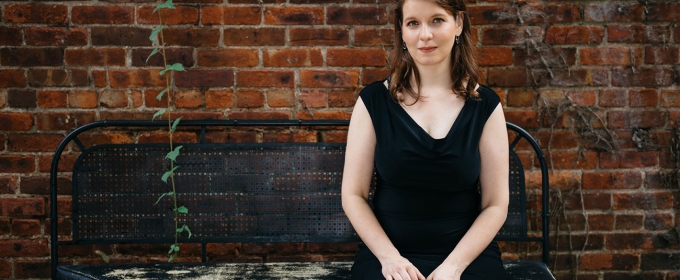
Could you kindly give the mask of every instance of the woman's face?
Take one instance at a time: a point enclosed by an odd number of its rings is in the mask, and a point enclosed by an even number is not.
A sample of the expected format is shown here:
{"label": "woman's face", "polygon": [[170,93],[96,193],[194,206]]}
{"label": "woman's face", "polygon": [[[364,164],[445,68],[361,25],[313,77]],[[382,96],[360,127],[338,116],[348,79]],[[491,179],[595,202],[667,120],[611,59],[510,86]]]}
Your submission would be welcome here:
{"label": "woman's face", "polygon": [[410,55],[418,66],[429,66],[444,63],[449,64],[451,57],[451,51],[454,45],[455,37],[460,35],[462,31],[462,22],[461,17],[456,18],[446,10],[430,0],[406,0],[402,8],[403,13],[402,30],[402,38],[407,48]]}

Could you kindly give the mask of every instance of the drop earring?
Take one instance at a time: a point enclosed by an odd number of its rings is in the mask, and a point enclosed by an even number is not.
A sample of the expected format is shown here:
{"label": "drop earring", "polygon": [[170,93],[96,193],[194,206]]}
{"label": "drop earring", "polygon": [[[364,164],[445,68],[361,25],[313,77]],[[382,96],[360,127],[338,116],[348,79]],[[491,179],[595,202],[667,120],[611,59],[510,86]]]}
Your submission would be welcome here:
{"label": "drop earring", "polygon": [[455,36],[455,42],[456,46],[458,44],[460,44],[459,36]]}
{"label": "drop earring", "polygon": [[402,49],[404,50],[408,49],[407,48],[404,41],[402,41]]}

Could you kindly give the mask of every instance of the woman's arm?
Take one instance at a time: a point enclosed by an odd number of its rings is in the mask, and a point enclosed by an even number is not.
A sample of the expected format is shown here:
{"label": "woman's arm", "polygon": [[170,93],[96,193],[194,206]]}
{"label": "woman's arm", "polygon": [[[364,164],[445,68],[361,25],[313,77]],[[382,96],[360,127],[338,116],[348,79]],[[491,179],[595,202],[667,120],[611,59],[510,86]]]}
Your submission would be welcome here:
{"label": "woman's arm", "polygon": [[374,157],[376,142],[376,137],[372,121],[363,101],[359,98],[353,111],[349,126],[345,162],[342,184],[342,206],[353,227],[366,245],[381,263],[383,274],[387,280],[409,280],[426,279],[412,264],[402,257],[387,236],[374,214],[368,203],[368,197],[374,166]]}
{"label": "woman's arm", "polygon": [[460,279],[461,274],[471,262],[475,260],[494,238],[504,223],[507,215],[509,199],[509,152],[507,142],[507,130],[501,104],[499,104],[489,118],[486,123],[480,139],[479,148],[481,163],[480,181],[481,185],[481,213],[456,247],[440,266],[427,278],[428,280],[445,279]]}

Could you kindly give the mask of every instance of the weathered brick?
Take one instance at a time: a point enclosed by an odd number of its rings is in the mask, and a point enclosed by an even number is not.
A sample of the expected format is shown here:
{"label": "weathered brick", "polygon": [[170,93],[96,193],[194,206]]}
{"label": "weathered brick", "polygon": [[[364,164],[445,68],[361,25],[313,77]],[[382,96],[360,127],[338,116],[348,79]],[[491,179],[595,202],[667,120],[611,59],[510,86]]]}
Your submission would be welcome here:
{"label": "weathered brick", "polygon": [[12,235],[25,237],[39,235],[41,230],[41,225],[40,220],[32,219],[12,219]]}
{"label": "weathered brick", "polygon": [[207,49],[205,50],[198,50],[197,66],[214,67],[253,67],[259,65],[259,57],[258,50],[254,49]]}
{"label": "weathered brick", "polygon": [[545,49],[537,49],[531,48],[517,47],[513,49],[514,55],[513,64],[517,66],[522,66],[532,68],[539,67],[544,68],[546,62],[548,66],[556,68],[561,68],[565,66],[572,66],[576,64],[577,53],[575,47],[553,47]]}
{"label": "weathered brick", "polygon": [[65,59],[66,65],[73,66],[71,65],[80,66],[125,66],[126,62],[126,50],[122,48],[88,48],[84,49],[66,49],[65,54]]}
{"label": "weathered brick", "polygon": [[321,45],[330,46],[349,45],[349,31],[346,29],[314,28],[290,28],[290,44],[293,46],[317,46]]}
{"label": "weathered brick", "polygon": [[471,25],[499,24],[512,24],[516,22],[517,18],[517,11],[513,8],[508,6],[494,5],[471,5],[467,7]]}
{"label": "weathered brick", "polygon": [[275,90],[268,90],[266,95],[267,97],[267,103],[269,107],[294,107],[296,103],[295,93],[291,90],[281,89]]}
{"label": "weathered brick", "polygon": [[253,132],[215,132],[211,133],[206,133],[206,142],[209,143],[253,143],[257,142],[257,133]]}
{"label": "weathered brick", "polygon": [[149,39],[152,29],[131,27],[91,27],[91,35],[92,45],[97,46],[150,46],[153,44]]}
{"label": "weathered brick", "polygon": [[267,132],[263,133],[263,142],[267,143],[272,142],[276,143],[297,142],[307,142],[311,143],[318,142],[318,137],[317,133],[309,131],[298,131],[294,132],[290,132],[270,133]]}
{"label": "weathered brick", "polygon": [[228,119],[233,120],[287,120],[291,119],[291,113],[288,111],[230,111],[228,114]]}
{"label": "weathered brick", "polygon": [[629,106],[634,107],[654,107],[658,105],[659,99],[659,95],[656,89],[647,88],[649,89],[631,89],[629,92]]}
{"label": "weathered brick", "polygon": [[658,252],[660,253],[645,253],[641,255],[642,262],[641,269],[646,271],[653,270],[672,270],[677,268],[677,265],[680,261],[680,256],[677,254]]}
{"label": "weathered brick", "polygon": [[626,90],[620,89],[607,89],[609,90],[604,90],[600,92],[600,96],[599,105],[606,107],[621,107],[625,106],[628,99]]}
{"label": "weathered brick", "polygon": [[260,107],[264,106],[264,93],[259,90],[240,90],[236,92],[236,103],[237,107],[244,108],[253,108]]}
{"label": "weathered brick", "polygon": [[168,106],[168,100],[167,98],[168,94],[174,94],[174,90],[171,90],[167,92],[162,96],[160,100],[157,99],[157,97],[163,89],[148,89],[143,92],[144,97],[144,101],[145,107],[150,108],[163,108]]}
{"label": "weathered brick", "polygon": [[609,84],[609,71],[606,69],[587,69],[558,70],[553,71],[553,78],[550,83],[555,86],[564,86],[568,87],[583,86],[605,86]]}
{"label": "weathered brick", "polygon": [[66,24],[68,21],[68,8],[66,5],[50,4],[11,4],[5,6],[5,20],[9,23],[31,23],[54,24]]}
{"label": "weathered brick", "polygon": [[352,90],[330,90],[328,93],[328,107],[350,107],[354,106],[356,99],[356,92]]}
{"label": "weathered brick", "polygon": [[676,89],[664,89],[661,91],[660,104],[663,107],[680,107],[680,90]]}
{"label": "weathered brick", "polygon": [[[24,30],[27,45],[44,46],[83,46],[88,44],[88,34],[87,29],[81,28],[43,27],[29,27]],[[3,31],[0,28],[0,33]]]}
{"label": "weathered brick", "polygon": [[672,209],[673,205],[673,199],[670,192],[656,192],[654,193],[628,193],[614,194],[614,210],[635,210]]}
{"label": "weathered brick", "polygon": [[614,254],[610,253],[586,253],[581,256],[579,267],[584,270],[600,270],[604,269],[621,270],[627,270],[638,269],[640,261],[638,254],[630,253],[618,253]]}
{"label": "weathered brick", "polygon": [[680,3],[674,2],[667,2],[665,3],[652,3],[647,7],[647,20],[653,22],[676,22],[680,21]]}
{"label": "weathered brick", "polygon": [[596,105],[597,101],[597,95],[595,91],[593,90],[570,90],[567,94],[575,105],[582,106],[592,106]]}
{"label": "weathered brick", "polygon": [[580,48],[580,57],[581,65],[610,65],[621,66],[640,65],[642,62],[642,48],[620,47],[606,47],[602,48]]}
{"label": "weathered brick", "polygon": [[328,97],[326,91],[318,90],[305,90],[300,92],[300,103],[303,108],[326,108],[327,104]]}
{"label": "weathered brick", "polygon": [[546,5],[522,5],[518,13],[522,16],[523,21],[527,24],[554,23],[566,23],[575,22],[580,20],[580,4],[548,4]]}
{"label": "weathered brick", "polygon": [[636,189],[641,187],[642,180],[640,172],[618,171],[614,172],[594,171],[592,172],[583,172],[583,181],[582,185],[584,189]]}
{"label": "weathered brick", "polygon": [[125,87],[129,88],[138,87],[161,87],[166,85],[165,79],[159,74],[160,70],[154,69],[139,69],[135,70],[109,70],[108,77],[111,88],[121,88]]}
{"label": "weathered brick", "polygon": [[589,230],[597,231],[600,230],[606,230],[610,231],[613,230],[614,220],[614,216],[610,214],[589,214],[588,217],[588,226]]}
{"label": "weathered brick", "polygon": [[7,97],[7,105],[12,108],[24,108],[26,109],[31,108],[35,108],[37,105],[37,96],[35,90],[9,90]]}
{"label": "weathered brick", "polygon": [[224,44],[230,46],[281,46],[285,45],[285,29],[279,28],[248,28],[241,27],[237,28],[225,28],[224,33]]}
{"label": "weathered brick", "polygon": [[250,70],[237,71],[237,83],[239,87],[285,87],[292,88],[295,83],[295,75],[293,71],[272,71]]}
{"label": "weathered brick", "polygon": [[354,46],[379,46],[388,47],[393,45],[394,39],[394,30],[390,28],[355,28],[354,33]]}
{"label": "weathered brick", "polygon": [[601,3],[584,5],[584,20],[594,22],[642,22],[645,17],[645,8],[642,4],[633,2],[605,2]]}
{"label": "weathered brick", "polygon": [[26,82],[25,71],[18,69],[0,69],[0,88],[15,87],[26,87]]}
{"label": "weathered brick", "polygon": [[322,135],[322,141],[319,142],[334,143],[346,143],[347,139],[347,132],[343,131],[329,131],[325,132],[322,132],[321,137]]}
{"label": "weathered brick", "polygon": [[[173,25],[185,24],[186,25],[197,25],[199,21],[199,11],[198,7],[194,6],[175,5],[175,9],[166,9],[162,10],[162,19],[164,24]],[[159,17],[158,12],[152,13],[156,6],[142,6],[137,8],[137,23],[142,24],[159,24]]]}
{"label": "weathered brick", "polygon": [[485,45],[517,45],[524,44],[532,40],[536,42],[540,42],[543,35],[543,29],[537,26],[521,26],[519,27],[491,27],[482,29],[482,43]]}
{"label": "weathered brick", "polygon": [[[149,66],[164,67],[164,63],[162,55],[159,53],[149,58],[149,56],[153,49],[143,49],[132,49],[132,66],[146,67]],[[180,63],[186,67],[194,66],[193,52],[193,48],[171,48],[169,47],[165,49],[165,53],[167,61],[173,63]]]}
{"label": "weathered brick", "polygon": [[99,105],[104,108],[126,108],[128,105],[128,95],[126,91],[120,90],[104,90],[99,93]]}
{"label": "weathered brick", "polygon": [[87,69],[75,69],[69,68],[67,69],[29,69],[28,74],[28,84],[33,87],[65,87],[88,86],[90,83]]}
{"label": "weathered brick", "polygon": [[0,46],[21,46],[23,43],[22,32],[22,28],[10,27],[0,27]]}
{"label": "weathered brick", "polygon": [[11,222],[9,218],[0,218],[0,234],[4,235],[8,235],[10,232],[11,231],[10,226]]}
{"label": "weathered brick", "polygon": [[182,87],[228,87],[234,85],[234,71],[230,69],[209,70],[199,69],[193,69],[190,71],[175,73],[175,82],[177,86]]}
{"label": "weathered brick", "polygon": [[20,113],[2,112],[0,115],[0,131],[6,130],[7,131],[23,131],[30,130],[33,125],[33,113]]}
{"label": "weathered brick", "polygon": [[578,138],[578,134],[574,131],[566,131],[554,130],[549,132],[539,132],[535,137],[539,144],[543,149],[547,149],[549,145],[551,149],[557,150],[560,149],[571,149],[579,147]]}
{"label": "weathered brick", "polygon": [[326,61],[329,66],[342,66],[346,67],[355,66],[362,66],[364,67],[369,66],[380,67],[386,65],[386,52],[381,49],[328,49],[326,56]]}
{"label": "weathered brick", "polygon": [[480,66],[503,66],[512,65],[513,62],[512,49],[507,47],[491,47],[487,48],[478,48],[478,62]]}
{"label": "weathered brick", "polygon": [[[15,194],[17,189],[18,189],[18,181],[17,177],[0,177],[0,194]],[[0,230],[0,235],[3,235],[2,230]]]}
{"label": "weathered brick", "polygon": [[613,43],[663,43],[668,42],[671,34],[669,26],[657,25],[609,25],[607,29],[608,37],[608,42]]}
{"label": "weathered brick", "polygon": [[[1,260],[0,263],[0,277],[6,278],[10,278],[12,271],[12,265],[9,260]],[[0,235],[2,232],[2,230],[0,230]],[[1,226],[0,226],[1,229],[3,227]],[[0,224],[2,223],[0,220]]]}
{"label": "weathered brick", "polygon": [[492,86],[505,87],[519,87],[527,85],[527,73],[525,69],[507,69],[491,68],[488,72],[488,85]]}
{"label": "weathered brick", "polygon": [[326,8],[326,23],[333,25],[381,25],[387,23],[387,14],[385,9],[381,7],[360,6],[358,7],[336,7],[331,6],[331,7]]}
{"label": "weathered brick", "polygon": [[201,13],[202,24],[207,25],[220,25],[224,24],[229,25],[256,25],[261,23],[261,18],[262,12],[261,7],[255,6],[247,6],[243,7],[239,6],[233,7],[226,7],[206,6],[202,8]]}
{"label": "weathered brick", "polygon": [[177,108],[200,108],[203,104],[203,93],[199,90],[179,90],[174,92],[174,98],[175,104]]}
{"label": "weathered brick", "polygon": [[271,6],[264,9],[264,23],[270,25],[319,25],[324,23],[324,9],[321,7],[292,7],[290,6],[284,7]]}
{"label": "weathered brick", "polygon": [[68,96],[68,103],[70,108],[97,108],[98,104],[99,104],[98,99],[98,94],[96,91],[88,90],[72,90],[74,91],[69,91]]}
{"label": "weathered brick", "polygon": [[672,228],[674,224],[673,215],[668,213],[650,213],[645,216],[645,228],[650,231],[661,230],[668,230]]}
{"label": "weathered brick", "polygon": [[643,168],[649,166],[657,166],[659,157],[658,152],[652,151],[637,151],[633,152],[623,151],[618,152],[602,153],[600,155],[600,168]]}
{"label": "weathered brick", "polygon": [[550,26],[546,31],[545,38],[545,42],[549,44],[598,44],[602,42],[604,37],[604,28],[600,26]]}
{"label": "weathered brick", "polygon": [[[21,193],[25,194],[50,195],[50,177],[24,177],[21,181]],[[72,180],[68,177],[57,177],[58,194],[66,195],[71,194],[72,187]]]}
{"label": "weathered brick", "polygon": [[538,128],[538,113],[534,110],[508,110],[504,112],[507,121],[516,124],[525,129],[530,128]]}
{"label": "weathered brick", "polygon": [[657,110],[645,110],[641,111],[610,111],[607,113],[608,127],[611,128],[649,128],[653,127],[664,126],[668,118],[668,114],[669,113]]}
{"label": "weathered brick", "polygon": [[320,49],[315,48],[313,49],[270,49],[263,51],[263,62],[265,67],[298,67],[321,66],[323,65],[323,56]]}
{"label": "weathered brick", "polygon": [[555,151],[551,153],[552,160],[551,163],[554,169],[580,169],[591,170],[597,168],[598,157],[597,153],[588,151],[588,152],[581,153],[570,151]]}
{"label": "weathered brick", "polygon": [[121,5],[116,6],[74,6],[71,11],[71,21],[76,24],[130,24],[134,23],[134,7]]}
{"label": "weathered brick", "polygon": [[[44,216],[46,212],[45,203],[45,199],[41,198],[0,198],[0,214],[3,216]],[[2,159],[0,159],[0,165],[2,165]],[[0,249],[2,246],[0,242]],[[1,252],[6,250],[0,250]],[[0,257],[2,254],[0,251]]]}
{"label": "weathered brick", "polygon": [[638,230],[642,228],[644,216],[635,214],[621,214],[616,216],[615,229],[620,230]]}
{"label": "weathered brick", "polygon": [[58,48],[0,48],[0,60],[4,66],[19,66],[23,67],[42,66],[61,66],[63,58],[63,50]]}
{"label": "weathered brick", "polygon": [[[215,47],[218,45],[220,37],[220,32],[218,29],[208,28],[173,28],[169,29],[165,29],[163,32],[165,43],[171,46],[175,45],[182,46],[211,47]],[[227,44],[226,39],[226,32],[225,35],[225,44]]]}
{"label": "weathered brick", "polygon": [[9,150],[13,151],[24,152],[47,152],[56,150],[58,145],[63,139],[63,135],[47,134],[10,134],[8,138],[8,146]]}
{"label": "weathered brick", "polygon": [[205,93],[206,104],[206,108],[212,109],[213,108],[232,108],[234,105],[234,96],[232,90],[207,90]]}
{"label": "weathered brick", "polygon": [[605,237],[606,243],[606,248],[609,250],[620,250],[643,249],[653,249],[654,247],[652,238],[654,237],[650,234],[632,233],[627,233],[619,234],[613,233],[615,234],[609,234]]}
{"label": "weathered brick", "polygon": [[305,87],[343,87],[345,88],[358,86],[358,72],[350,70],[348,71],[338,71],[316,70],[300,70],[300,86]]}
{"label": "weathered brick", "polygon": [[65,91],[41,90],[37,92],[37,106],[41,108],[65,108],[67,105],[67,92]]}
{"label": "weathered brick", "polygon": [[[6,240],[0,240],[0,257],[42,257],[49,256],[48,242],[47,239],[26,239],[14,240],[8,239]],[[7,199],[0,199],[1,204],[3,200]],[[45,267],[49,267],[47,264]]]}
{"label": "weathered brick", "polygon": [[634,73],[633,70],[629,68],[614,68],[612,71],[612,85],[617,86],[646,86],[650,87],[663,86],[669,86],[673,84],[674,74],[672,69],[662,68],[637,68]]}
{"label": "weathered brick", "polygon": [[[146,132],[139,135],[137,143],[169,143],[169,137],[167,132]],[[197,143],[197,137],[196,133],[190,132],[183,132],[174,132],[172,135],[172,139],[173,143]]]}
{"label": "weathered brick", "polygon": [[364,68],[362,71],[361,81],[362,81],[361,85],[365,86],[377,81],[382,81],[386,79],[390,74],[390,69],[386,68]]}
{"label": "weathered brick", "polygon": [[668,46],[664,47],[660,46],[645,46],[645,64],[668,64],[675,65],[680,64],[680,47]]}
{"label": "weathered brick", "polygon": [[258,5],[265,4],[279,4],[286,3],[286,1],[284,0],[231,0],[230,3],[237,4],[249,4],[253,5],[254,4]]}
{"label": "weathered brick", "polygon": [[[350,1],[348,0],[290,0],[290,3],[297,4],[321,4],[340,3],[347,3]],[[282,0],[275,0],[278,1],[284,1]],[[369,3],[373,3],[375,2],[371,2]],[[382,0],[377,0],[380,1]],[[357,3],[359,2],[354,2]]]}
{"label": "weathered brick", "polygon": [[51,276],[50,263],[49,261],[21,260],[16,262],[14,266],[15,276],[17,279],[32,278],[48,278]]}

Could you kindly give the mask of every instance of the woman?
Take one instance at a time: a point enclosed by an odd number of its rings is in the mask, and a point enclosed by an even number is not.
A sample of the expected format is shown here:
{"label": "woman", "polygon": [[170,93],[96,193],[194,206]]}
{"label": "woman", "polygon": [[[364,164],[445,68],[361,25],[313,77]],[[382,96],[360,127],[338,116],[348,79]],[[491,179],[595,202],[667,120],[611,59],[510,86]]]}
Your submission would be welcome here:
{"label": "woman", "polygon": [[[471,40],[469,21],[463,0],[399,0],[395,9],[395,47],[390,78],[367,86],[360,94],[350,121],[342,188],[343,208],[362,241],[352,269],[352,278],[376,280],[504,279],[504,272],[497,244],[492,240],[506,219],[508,200],[508,150],[505,122],[499,97],[489,88],[478,85],[478,72]],[[372,210],[367,200],[374,166],[378,175]]]}

